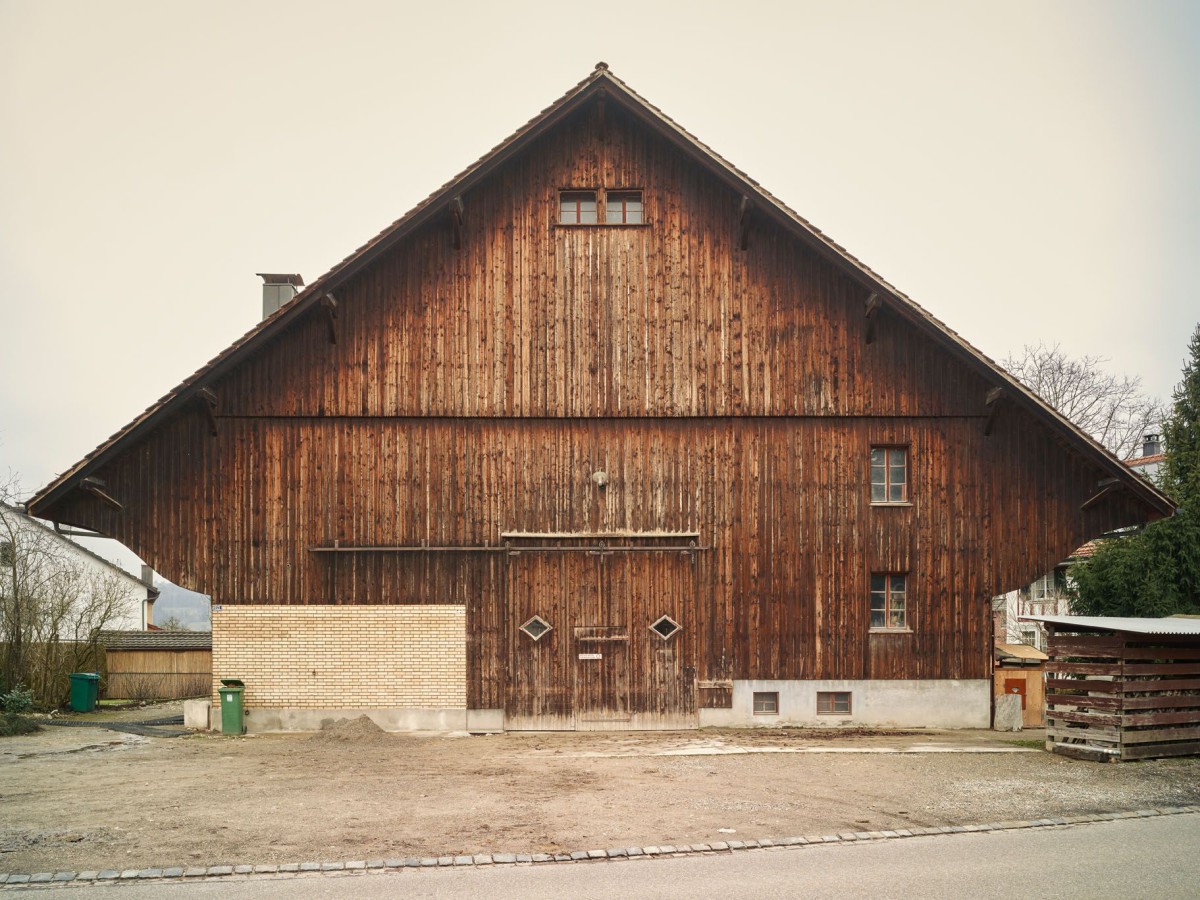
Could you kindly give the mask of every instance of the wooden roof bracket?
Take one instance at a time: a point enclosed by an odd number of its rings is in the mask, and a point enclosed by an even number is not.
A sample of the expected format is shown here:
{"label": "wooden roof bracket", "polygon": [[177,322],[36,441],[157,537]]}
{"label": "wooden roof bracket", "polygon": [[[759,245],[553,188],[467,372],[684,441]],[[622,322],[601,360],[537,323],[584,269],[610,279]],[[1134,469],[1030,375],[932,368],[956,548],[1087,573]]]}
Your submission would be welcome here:
{"label": "wooden roof bracket", "polygon": [[743,251],[747,250],[751,215],[755,205],[749,196],[743,195],[741,199],[739,214],[738,235],[738,248]]}
{"label": "wooden roof bracket", "polygon": [[329,344],[337,344],[337,331],[336,327],[338,312],[338,303],[335,297],[330,293],[325,293],[318,302],[319,307],[323,310],[327,325],[327,335]]}
{"label": "wooden roof bracket", "polygon": [[1095,494],[1084,502],[1080,507],[1081,512],[1086,511],[1097,504],[1102,500],[1110,495],[1126,488],[1128,486],[1116,478],[1109,478],[1098,482],[1097,487],[1100,489]]}
{"label": "wooden roof bracket", "polygon": [[218,398],[215,392],[210,388],[206,386],[197,390],[195,397],[207,419],[211,436],[216,437],[218,433],[218,425],[216,415],[218,404]]}
{"label": "wooden roof bracket", "polygon": [[456,195],[450,201],[448,207],[452,225],[452,245],[455,250],[461,250],[464,226],[464,206],[461,195]]}
{"label": "wooden roof bracket", "polygon": [[105,504],[119,512],[123,511],[123,505],[106,492],[106,482],[94,476],[88,476],[81,479],[78,486],[81,491],[91,494]]}
{"label": "wooden roof bracket", "polygon": [[597,93],[598,100],[597,105],[598,132],[599,142],[604,143],[607,139],[606,114],[606,110],[607,88],[601,88]]}
{"label": "wooden roof bracket", "polygon": [[867,299],[865,303],[865,310],[864,315],[866,322],[865,341],[868,345],[874,342],[876,325],[879,311],[882,306],[882,300],[878,293],[872,293]]}
{"label": "wooden roof bracket", "polygon": [[987,392],[985,403],[988,408],[988,416],[984,426],[983,433],[985,437],[990,437],[993,432],[997,414],[1002,404],[1007,400],[1007,396],[1003,388],[995,387]]}

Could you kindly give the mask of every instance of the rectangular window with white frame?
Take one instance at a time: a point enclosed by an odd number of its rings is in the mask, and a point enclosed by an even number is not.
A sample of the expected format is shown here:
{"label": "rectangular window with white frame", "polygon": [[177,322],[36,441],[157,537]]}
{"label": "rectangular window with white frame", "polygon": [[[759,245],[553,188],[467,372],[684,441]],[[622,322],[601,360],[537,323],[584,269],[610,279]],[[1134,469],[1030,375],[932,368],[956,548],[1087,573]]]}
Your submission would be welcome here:
{"label": "rectangular window with white frame", "polygon": [[870,453],[870,471],[871,503],[876,505],[897,504],[906,504],[910,501],[909,482],[908,448],[900,446],[873,446]]}
{"label": "rectangular window with white frame", "polygon": [[870,577],[870,630],[875,631],[910,631],[910,612],[907,601],[907,575],[903,573],[872,573]]}

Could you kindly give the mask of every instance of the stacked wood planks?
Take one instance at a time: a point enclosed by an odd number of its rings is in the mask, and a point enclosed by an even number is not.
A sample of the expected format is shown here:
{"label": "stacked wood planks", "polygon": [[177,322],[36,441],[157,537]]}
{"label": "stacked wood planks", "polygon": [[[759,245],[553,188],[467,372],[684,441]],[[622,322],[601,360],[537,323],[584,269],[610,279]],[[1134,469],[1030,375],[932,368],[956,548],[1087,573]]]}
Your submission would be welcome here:
{"label": "stacked wood planks", "polygon": [[1066,756],[1089,760],[1118,761],[1200,754],[1200,638],[1112,633],[1095,635],[1057,634],[1050,636],[1047,691],[1047,748]]}

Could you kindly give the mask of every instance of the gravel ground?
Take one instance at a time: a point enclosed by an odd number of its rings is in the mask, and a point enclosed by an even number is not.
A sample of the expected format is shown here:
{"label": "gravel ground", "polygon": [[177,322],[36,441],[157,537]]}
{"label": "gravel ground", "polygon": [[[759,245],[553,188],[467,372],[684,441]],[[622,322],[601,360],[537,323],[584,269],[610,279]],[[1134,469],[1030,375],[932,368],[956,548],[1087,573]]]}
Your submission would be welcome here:
{"label": "gravel ground", "polygon": [[[1035,732],[1010,735],[976,731],[845,732],[792,729],[650,733],[514,734],[485,737],[392,735],[346,722],[340,734],[231,738],[207,734],[169,739],[82,728],[52,728],[36,735],[0,740],[0,871],[15,872],[362,859],[486,852],[554,852],[562,849],[680,843],[1001,821],[1200,803],[1200,759],[1150,761],[1119,765],[1071,761],[1019,745],[1041,735]],[[125,720],[166,716],[169,707],[116,713]]]}

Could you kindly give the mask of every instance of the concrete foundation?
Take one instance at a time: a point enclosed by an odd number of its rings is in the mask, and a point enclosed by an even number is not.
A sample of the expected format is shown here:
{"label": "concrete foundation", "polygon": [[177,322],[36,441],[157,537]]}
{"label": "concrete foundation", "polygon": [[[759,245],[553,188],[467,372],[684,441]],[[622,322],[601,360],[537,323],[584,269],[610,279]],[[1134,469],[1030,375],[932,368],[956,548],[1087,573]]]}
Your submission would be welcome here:
{"label": "concrete foundation", "polygon": [[[809,681],[759,680],[733,681],[732,707],[728,709],[699,709],[700,727],[754,727],[788,725],[829,726],[852,725],[959,728],[989,728],[990,722],[992,681],[980,680],[841,680]],[[850,714],[818,714],[817,695],[821,692],[850,692],[851,710]],[[775,714],[755,714],[754,693],[778,693],[778,708]]]}
{"label": "concrete foundation", "polygon": [[284,708],[247,708],[245,718],[246,732],[252,734],[299,732],[315,732],[341,718],[354,719],[365,714],[386,732],[426,731],[441,732],[467,731],[467,709],[324,709]]}
{"label": "concrete foundation", "polygon": [[503,709],[468,709],[466,713],[466,730],[474,734],[491,734],[505,732],[505,714]]}

